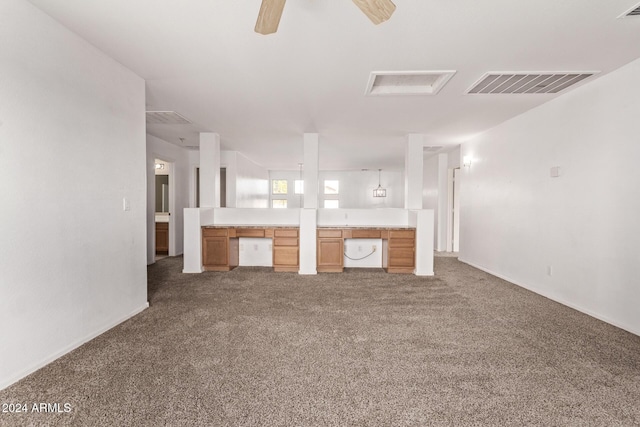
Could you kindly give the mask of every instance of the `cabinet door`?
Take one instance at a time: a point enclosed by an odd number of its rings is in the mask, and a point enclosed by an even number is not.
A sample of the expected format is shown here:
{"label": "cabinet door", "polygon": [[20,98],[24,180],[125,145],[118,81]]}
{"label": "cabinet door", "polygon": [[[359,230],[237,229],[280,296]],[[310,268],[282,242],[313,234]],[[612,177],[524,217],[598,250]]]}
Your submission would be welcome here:
{"label": "cabinet door", "polygon": [[169,236],[168,223],[156,223],[156,234],[155,232],[156,240],[156,253],[160,253],[163,254],[168,253],[169,240]]}
{"label": "cabinet door", "polygon": [[406,268],[415,266],[415,260],[414,251],[413,247],[393,247],[389,246],[389,259],[388,264],[389,268],[398,267],[404,267]]}
{"label": "cabinet door", "polygon": [[228,248],[228,237],[203,237],[203,267],[229,267]]}
{"label": "cabinet door", "polygon": [[343,250],[343,238],[318,238],[317,257],[317,267],[318,271],[333,272],[341,272],[343,268],[344,251]]}
{"label": "cabinet door", "polygon": [[299,250],[297,246],[282,247],[274,246],[273,249],[273,265],[275,271],[298,271],[299,261]]}

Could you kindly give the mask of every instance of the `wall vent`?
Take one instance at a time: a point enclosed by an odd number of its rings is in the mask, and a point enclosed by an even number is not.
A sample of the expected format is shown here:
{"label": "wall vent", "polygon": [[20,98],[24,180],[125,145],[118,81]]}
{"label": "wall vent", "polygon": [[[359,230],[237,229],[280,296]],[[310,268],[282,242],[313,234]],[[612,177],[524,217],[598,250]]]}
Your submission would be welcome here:
{"label": "wall vent", "polygon": [[634,6],[629,10],[623,13],[622,15],[618,16],[618,18],[636,17],[640,17],[640,4],[638,4]]}
{"label": "wall vent", "polygon": [[455,73],[457,71],[451,70],[447,71],[393,71],[371,72],[369,80],[366,89],[365,94],[374,96],[385,95],[436,95]]}
{"label": "wall vent", "polygon": [[566,89],[591,76],[598,73],[596,70],[589,72],[490,72],[481,77],[467,92],[469,94],[554,94]]}
{"label": "wall vent", "polygon": [[187,119],[174,111],[146,111],[146,124],[192,124],[192,122]]}

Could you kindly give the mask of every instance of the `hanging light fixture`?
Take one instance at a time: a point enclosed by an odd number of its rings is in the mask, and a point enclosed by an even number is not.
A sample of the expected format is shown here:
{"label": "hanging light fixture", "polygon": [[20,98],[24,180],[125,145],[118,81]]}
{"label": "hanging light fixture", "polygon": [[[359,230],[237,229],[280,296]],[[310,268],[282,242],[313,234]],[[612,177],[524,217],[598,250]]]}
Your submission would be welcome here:
{"label": "hanging light fixture", "polygon": [[373,196],[376,197],[386,197],[386,189],[382,188],[380,183],[380,179],[381,169],[379,169],[379,184],[377,188],[373,190]]}

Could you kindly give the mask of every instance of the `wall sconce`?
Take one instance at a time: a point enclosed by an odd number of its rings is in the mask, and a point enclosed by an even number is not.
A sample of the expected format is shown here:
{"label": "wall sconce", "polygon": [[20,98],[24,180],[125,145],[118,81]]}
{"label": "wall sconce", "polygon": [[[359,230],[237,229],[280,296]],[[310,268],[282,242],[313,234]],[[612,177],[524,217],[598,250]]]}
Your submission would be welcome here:
{"label": "wall sconce", "polygon": [[463,166],[468,168],[469,167],[471,166],[472,160],[471,156],[464,156],[463,159]]}
{"label": "wall sconce", "polygon": [[386,189],[382,188],[380,183],[380,179],[381,169],[379,169],[379,184],[377,188],[373,190],[373,197],[386,197]]}

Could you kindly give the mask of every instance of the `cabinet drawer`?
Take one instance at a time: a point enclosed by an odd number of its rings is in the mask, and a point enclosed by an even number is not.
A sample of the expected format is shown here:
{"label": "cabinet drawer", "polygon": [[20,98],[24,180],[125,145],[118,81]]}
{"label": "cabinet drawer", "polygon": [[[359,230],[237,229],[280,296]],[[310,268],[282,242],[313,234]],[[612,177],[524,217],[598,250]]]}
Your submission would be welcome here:
{"label": "cabinet drawer", "polygon": [[388,267],[414,267],[414,252],[412,248],[396,248],[389,251],[389,258]]}
{"label": "cabinet drawer", "polygon": [[401,238],[408,239],[406,238],[414,239],[415,237],[415,230],[390,230],[389,233],[389,239],[396,238]]}
{"label": "cabinet drawer", "polygon": [[391,239],[391,237],[388,241],[389,247],[409,248],[413,248],[415,245],[415,239],[411,238],[395,238]]}
{"label": "cabinet drawer", "polygon": [[352,238],[381,238],[381,231],[379,230],[361,230],[355,229],[353,230],[352,231]]}
{"label": "cabinet drawer", "polygon": [[298,255],[299,251],[297,247],[273,247],[273,262],[274,266],[298,266]]}
{"label": "cabinet drawer", "polygon": [[282,246],[297,247],[298,245],[298,239],[296,238],[287,238],[275,237],[273,243],[274,247],[277,246]]}
{"label": "cabinet drawer", "polygon": [[274,232],[274,236],[277,237],[298,237],[298,230],[296,229],[275,229]]}
{"label": "cabinet drawer", "polygon": [[203,236],[206,237],[224,237],[228,236],[228,229],[210,228],[203,228]]}
{"label": "cabinet drawer", "polygon": [[236,231],[236,236],[239,237],[249,237],[264,238],[265,236],[265,230],[263,229],[248,229],[238,228]]}
{"label": "cabinet drawer", "polygon": [[338,229],[320,229],[317,231],[319,239],[320,238],[338,238],[342,237],[342,230]]}

